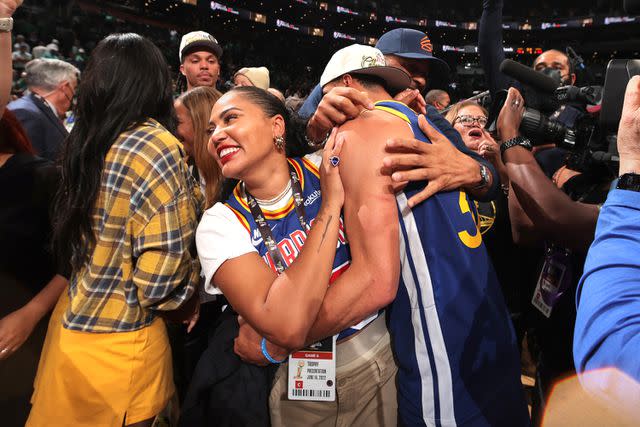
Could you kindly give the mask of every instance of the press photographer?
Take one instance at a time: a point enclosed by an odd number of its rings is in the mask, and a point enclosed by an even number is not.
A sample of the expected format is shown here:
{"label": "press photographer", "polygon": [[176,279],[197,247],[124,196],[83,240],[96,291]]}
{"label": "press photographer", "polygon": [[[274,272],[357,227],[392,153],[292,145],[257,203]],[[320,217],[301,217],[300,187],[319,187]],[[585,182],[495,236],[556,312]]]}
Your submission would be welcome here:
{"label": "press photographer", "polygon": [[[574,85],[578,80],[577,66],[583,67],[582,59],[578,55],[566,54],[557,49],[550,49],[542,52],[534,61],[531,68],[509,61],[513,64],[519,65],[515,75],[503,69],[505,58],[503,32],[503,0],[482,0],[482,14],[479,20],[478,49],[482,66],[494,105],[501,105],[506,95],[506,90],[512,86],[523,89],[522,83],[528,84],[539,90],[539,84],[531,84],[530,80],[522,81],[522,68],[530,72],[525,74],[536,82],[544,79],[543,92],[552,92],[560,86]],[[568,102],[561,103],[555,102],[544,102],[545,116],[553,116],[555,121],[569,127],[573,127],[577,119],[585,113],[585,108],[578,103]],[[551,139],[544,144],[540,143],[541,148],[536,149],[536,158],[541,165],[547,176],[551,176],[562,166],[566,152],[563,148],[554,147],[554,143]],[[527,93],[525,97],[529,106],[539,110],[541,106],[539,102],[533,102],[533,96]],[[492,123],[499,111],[499,106],[497,111],[492,108],[491,115]],[[550,100],[549,96],[535,98],[543,101]],[[567,52],[573,52],[572,48],[567,48]]]}
{"label": "press photographer", "polygon": [[[544,245],[544,256],[531,302],[535,310],[529,320],[532,351],[538,362],[533,422],[542,412],[551,385],[561,377],[574,372],[571,346],[576,315],[574,302],[577,284],[583,269],[586,251],[593,240],[600,207],[605,200],[612,181],[617,174],[616,151],[608,152],[609,141],[615,140],[615,135],[606,132],[615,132],[620,115],[622,98],[618,94],[632,75],[640,72],[640,61],[612,60],[609,65],[602,98],[601,117],[585,114],[573,128],[541,115],[536,122],[548,132],[531,132],[532,126],[522,125],[528,119],[526,101],[517,89],[511,87],[499,113],[496,125],[501,145],[502,158],[510,181],[509,208],[513,236],[517,244]],[[570,154],[552,180],[546,176],[532,152],[532,142],[523,132],[537,137],[538,144],[545,139],[539,136],[555,134],[548,129],[557,130],[555,142],[567,148]],[[568,88],[553,92],[558,102],[557,94],[570,92],[591,95],[591,91]],[[581,103],[588,104],[593,99],[583,96]],[[523,73],[532,82],[539,77]],[[547,77],[541,76],[541,83]]]}

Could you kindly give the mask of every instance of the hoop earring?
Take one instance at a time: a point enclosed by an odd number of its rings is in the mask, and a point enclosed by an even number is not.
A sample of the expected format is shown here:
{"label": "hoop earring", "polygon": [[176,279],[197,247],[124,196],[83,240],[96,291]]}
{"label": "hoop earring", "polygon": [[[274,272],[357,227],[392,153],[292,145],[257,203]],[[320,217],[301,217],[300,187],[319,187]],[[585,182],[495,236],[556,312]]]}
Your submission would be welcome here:
{"label": "hoop earring", "polygon": [[275,137],[274,138],[274,143],[275,147],[279,150],[283,150],[285,145],[285,140],[283,136],[277,136]]}

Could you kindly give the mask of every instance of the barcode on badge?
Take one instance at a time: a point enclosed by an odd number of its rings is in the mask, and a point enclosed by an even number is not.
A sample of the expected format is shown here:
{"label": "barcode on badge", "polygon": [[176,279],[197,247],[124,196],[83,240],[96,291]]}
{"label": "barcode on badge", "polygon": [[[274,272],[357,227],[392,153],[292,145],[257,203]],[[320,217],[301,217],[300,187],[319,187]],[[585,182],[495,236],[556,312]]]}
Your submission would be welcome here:
{"label": "barcode on badge", "polygon": [[292,389],[291,391],[292,396],[299,397],[308,397],[323,398],[327,398],[331,397],[331,390],[308,390]]}

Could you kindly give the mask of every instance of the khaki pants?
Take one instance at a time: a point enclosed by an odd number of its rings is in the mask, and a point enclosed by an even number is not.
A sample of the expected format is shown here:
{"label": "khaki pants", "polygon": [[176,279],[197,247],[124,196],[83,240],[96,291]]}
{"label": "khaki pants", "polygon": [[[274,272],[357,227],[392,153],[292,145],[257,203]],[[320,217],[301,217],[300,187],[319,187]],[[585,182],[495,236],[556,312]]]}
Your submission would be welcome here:
{"label": "khaki pants", "polygon": [[[336,376],[336,402],[292,401],[287,399],[288,364],[281,365],[276,374],[269,401],[272,427],[316,426],[320,427],[365,426],[397,426],[396,366],[390,345],[389,335],[386,331],[376,344],[355,358],[341,357],[341,355],[351,352],[342,350],[343,345],[353,347],[370,326],[366,327],[360,334],[337,345]],[[381,317],[384,326],[384,316]],[[379,317],[375,322],[381,321]]]}

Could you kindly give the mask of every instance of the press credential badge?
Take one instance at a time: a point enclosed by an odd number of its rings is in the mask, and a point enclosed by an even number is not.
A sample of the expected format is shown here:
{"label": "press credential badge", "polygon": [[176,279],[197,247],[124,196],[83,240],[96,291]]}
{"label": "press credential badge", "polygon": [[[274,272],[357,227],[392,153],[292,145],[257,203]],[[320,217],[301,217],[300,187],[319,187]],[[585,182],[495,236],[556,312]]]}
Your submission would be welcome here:
{"label": "press credential badge", "polygon": [[336,340],[337,336],[333,336],[293,353],[289,356],[288,369],[288,399],[293,400],[326,401],[335,401],[336,365]]}

